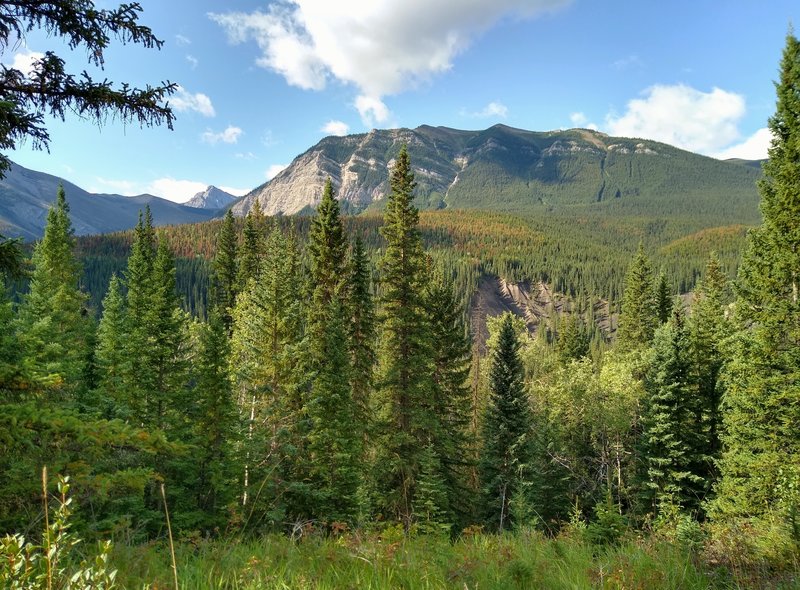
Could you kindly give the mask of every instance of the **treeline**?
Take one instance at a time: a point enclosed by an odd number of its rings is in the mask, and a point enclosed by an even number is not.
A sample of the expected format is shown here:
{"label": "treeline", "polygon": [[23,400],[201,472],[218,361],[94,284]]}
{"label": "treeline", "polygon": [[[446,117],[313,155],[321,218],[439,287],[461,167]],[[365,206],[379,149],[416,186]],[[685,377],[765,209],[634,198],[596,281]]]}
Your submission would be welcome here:
{"label": "treeline", "polygon": [[157,235],[145,210],[135,231],[126,269],[110,281],[98,324],[88,310],[63,190],[49,214],[46,234],[33,252],[30,289],[17,306],[6,300],[0,308],[0,531],[24,530],[39,515],[39,468],[71,475],[83,528],[98,535],[148,539],[162,533],[160,484],[164,483],[174,527],[187,535],[319,530],[332,534],[356,527],[393,527],[406,533],[456,535],[465,529],[495,531],[536,526],[554,534],[567,523],[596,544],[614,543],[632,527],[667,532],[685,544],[709,543],[717,559],[749,559],[772,568],[796,564],[800,541],[797,523],[800,506],[800,343],[798,175],[800,123],[794,110],[800,43],[790,34],[784,58],[777,113],[769,122],[775,138],[760,186],[764,224],[749,233],[736,282],[731,286],[718,257],[710,256],[689,310],[640,245],[626,268],[616,343],[610,350],[591,350],[590,307],[577,302],[571,313],[531,338],[522,319],[507,314],[491,320],[485,358],[475,352],[451,272],[425,249],[413,197],[414,179],[406,149],[397,156],[373,261],[360,234],[346,228],[329,182],[304,240],[295,226],[264,217],[256,206],[238,232],[232,215],[217,225],[207,322],[189,316],[177,297],[174,257],[163,235]]}
{"label": "treeline", "polygon": [[[426,251],[438,264],[444,265],[454,282],[454,289],[467,307],[482,275],[499,276],[511,281],[543,281],[555,291],[575,299],[583,296],[612,302],[615,312],[619,311],[626,269],[640,242],[652,255],[654,265],[666,272],[673,290],[683,293],[691,291],[701,276],[709,251],[717,251],[722,268],[730,278],[735,275],[746,230],[742,225],[708,228],[716,222],[693,219],[692,224],[675,217],[668,218],[609,216],[598,210],[573,208],[534,215],[529,213],[520,215],[471,210],[421,211],[419,228]],[[179,293],[184,307],[194,315],[205,317],[208,311],[207,291],[210,279],[210,265],[221,220],[199,224],[169,227],[161,229],[175,257]],[[81,283],[89,294],[92,308],[99,311],[111,274],[124,270],[133,238],[133,231],[78,238],[78,250],[84,273]],[[344,226],[350,235],[360,236],[371,260],[376,262],[384,245],[378,230],[382,222],[381,215],[363,214],[355,217],[343,216]],[[306,242],[312,217],[277,217],[273,222],[284,230],[294,232],[300,242]],[[236,231],[242,232],[244,220],[235,219]]]}

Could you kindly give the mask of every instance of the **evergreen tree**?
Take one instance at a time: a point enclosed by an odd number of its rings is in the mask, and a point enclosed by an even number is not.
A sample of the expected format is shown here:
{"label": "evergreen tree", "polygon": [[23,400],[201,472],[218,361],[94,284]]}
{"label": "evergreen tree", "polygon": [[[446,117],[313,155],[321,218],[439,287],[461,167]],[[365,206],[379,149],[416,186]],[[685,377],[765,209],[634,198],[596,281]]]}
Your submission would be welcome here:
{"label": "evergreen tree", "polygon": [[298,445],[295,440],[302,411],[301,387],[308,381],[301,360],[305,356],[302,328],[303,310],[300,297],[296,245],[274,226],[266,239],[266,257],[260,273],[238,297],[234,310],[231,362],[235,391],[245,428],[244,453],[245,464],[241,496],[243,505],[267,521],[283,522],[287,515],[287,490],[294,482],[289,471],[295,463]]}
{"label": "evergreen tree", "polygon": [[564,320],[560,328],[556,348],[561,362],[565,364],[573,360],[579,360],[589,354],[590,340],[590,336],[579,310],[575,310]]}
{"label": "evergreen tree", "polygon": [[310,226],[308,247],[311,265],[312,303],[308,309],[309,367],[313,376],[311,389],[304,407],[308,423],[308,452],[313,495],[311,511],[315,517],[344,521],[351,520],[356,514],[358,484],[362,473],[361,466],[362,425],[356,421],[357,411],[350,387],[350,372],[344,301],[345,258],[347,243],[339,212],[339,205],[334,197],[330,178],[325,183],[322,199]]}
{"label": "evergreen tree", "polygon": [[124,277],[124,281],[127,292],[125,303],[126,311],[126,338],[124,348],[124,364],[122,368],[121,393],[117,410],[121,417],[132,420],[137,427],[146,425],[146,413],[148,390],[147,383],[152,382],[151,369],[148,363],[150,330],[146,320],[153,304],[154,292],[154,265],[156,253],[156,241],[150,209],[147,205],[144,212],[140,212],[138,223],[134,231],[134,238]]}
{"label": "evergreen tree", "polygon": [[665,272],[662,270],[659,274],[656,282],[655,289],[656,304],[658,320],[659,325],[665,324],[670,318],[673,306],[673,298],[670,287],[667,280]]}
{"label": "evergreen tree", "polygon": [[235,501],[236,490],[235,483],[242,470],[233,450],[240,432],[232,385],[229,373],[230,345],[224,323],[218,312],[212,310],[207,324],[201,326],[195,373],[196,386],[193,392],[196,408],[192,415],[193,442],[197,450],[191,454],[191,471],[196,474],[196,479],[187,483],[188,488],[194,491],[196,506],[203,514],[202,523],[208,528],[225,526],[228,515],[226,511]]}
{"label": "evergreen tree", "polygon": [[697,472],[703,475],[709,488],[716,478],[716,462],[719,458],[721,447],[719,436],[721,425],[720,405],[723,393],[721,373],[725,360],[724,343],[731,333],[730,323],[725,314],[725,305],[728,280],[721,268],[716,254],[712,253],[706,267],[705,276],[696,289],[692,312],[688,322],[693,383],[697,393],[697,404],[698,444],[706,449],[708,460],[702,465],[697,467]]}
{"label": "evergreen tree", "polygon": [[99,376],[100,403],[110,418],[118,413],[118,404],[124,399],[125,387],[124,383],[126,362],[127,338],[127,320],[125,302],[121,282],[115,273],[111,279],[107,293],[103,301],[103,313],[97,330],[97,343],[95,355]]}
{"label": "evergreen tree", "polygon": [[516,525],[515,515],[511,508],[512,499],[519,501],[519,492],[531,481],[530,466],[533,453],[529,429],[532,422],[531,412],[524,388],[524,373],[519,354],[520,344],[515,332],[512,314],[506,314],[501,323],[497,346],[492,358],[490,373],[490,400],[483,420],[482,435],[483,439],[479,467],[479,472],[482,490],[481,510],[485,523],[493,529],[501,531]]}
{"label": "evergreen tree", "polygon": [[351,370],[350,374],[352,394],[361,424],[368,430],[371,418],[369,405],[373,382],[373,377],[376,360],[375,344],[376,340],[376,324],[374,303],[371,290],[371,278],[370,265],[361,238],[357,236],[353,243],[347,272],[346,295],[349,316],[348,329],[348,336]]}
{"label": "evergreen tree", "polygon": [[73,395],[86,369],[89,332],[93,327],[85,306],[88,297],[79,289],[81,268],[74,254],[75,240],[63,186],[59,186],[56,202],[49,210],[44,236],[34,249],[33,260],[34,269],[31,277],[29,293],[25,296],[19,310],[16,329],[21,349],[33,379],[51,390]]}
{"label": "evergreen tree", "polygon": [[442,470],[439,474],[427,473],[428,478],[438,477],[443,485],[445,503],[439,504],[438,509],[445,522],[456,522],[464,525],[472,515],[472,494],[468,487],[468,478],[475,461],[470,452],[474,447],[470,431],[472,412],[472,400],[468,380],[471,369],[472,341],[464,321],[465,314],[450,286],[442,279],[431,282],[426,292],[426,306],[433,350],[432,394],[429,401],[430,411],[436,419],[436,428],[431,434],[431,457],[426,458],[428,468],[438,464]]}
{"label": "evergreen tree", "polygon": [[642,465],[640,500],[654,510],[669,506],[678,506],[691,509],[696,508],[701,497],[697,490],[703,486],[703,478],[691,470],[698,462],[696,454],[703,451],[692,444],[695,430],[698,426],[693,406],[695,397],[691,385],[689,349],[689,340],[682,311],[678,306],[667,324],[656,330],[652,353],[645,379],[645,397],[642,415],[642,433],[640,449]]}
{"label": "evergreen tree", "polygon": [[658,310],[651,265],[640,242],[637,253],[630,265],[626,276],[617,336],[619,346],[629,349],[645,347],[651,343],[658,318]]}
{"label": "evergreen tree", "polygon": [[431,351],[423,295],[427,278],[423,249],[418,227],[419,214],[413,203],[414,177],[406,147],[402,146],[390,175],[391,192],[387,200],[381,232],[386,241],[386,248],[380,266],[382,293],[379,410],[380,429],[376,479],[380,496],[379,503],[385,516],[401,521],[406,529],[411,526],[414,500],[422,455],[436,420],[427,407],[431,391]]}
{"label": "evergreen tree", "polygon": [[228,208],[217,238],[216,252],[213,264],[213,281],[212,285],[214,305],[220,310],[221,317],[226,329],[230,333],[232,326],[232,312],[238,291],[237,252],[237,239],[232,211]]}
{"label": "evergreen tree", "polygon": [[357,514],[359,485],[363,476],[362,462],[363,456],[363,426],[355,422],[356,412],[349,381],[349,362],[343,308],[336,298],[329,306],[326,328],[319,336],[320,341],[311,342],[311,348],[326,355],[324,361],[316,363],[316,372],[305,411],[309,424],[307,438],[308,467],[313,494],[311,512],[313,517],[330,521],[352,521]]}
{"label": "evergreen tree", "polygon": [[265,255],[265,238],[264,234],[266,225],[265,219],[260,204],[257,199],[245,218],[243,233],[243,238],[238,260],[238,274],[237,289],[239,293],[246,288],[249,280],[257,278],[262,260]]}
{"label": "evergreen tree", "polygon": [[760,183],[762,225],[749,233],[737,280],[735,309],[739,327],[733,346],[733,354],[727,370],[724,414],[723,455],[719,464],[721,477],[714,506],[717,517],[758,517],[778,508],[797,510],[796,500],[791,500],[791,481],[800,476],[800,377],[800,198],[800,98],[800,40],[790,31],[783,53],[777,90],[777,108],[769,123],[773,138]]}

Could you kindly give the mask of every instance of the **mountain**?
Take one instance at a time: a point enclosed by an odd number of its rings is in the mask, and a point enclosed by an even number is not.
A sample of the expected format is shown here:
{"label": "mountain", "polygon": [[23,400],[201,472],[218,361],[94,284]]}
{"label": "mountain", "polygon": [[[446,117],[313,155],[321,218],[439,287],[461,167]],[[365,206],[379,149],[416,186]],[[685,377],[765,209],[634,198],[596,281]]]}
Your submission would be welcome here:
{"label": "mountain", "polygon": [[31,170],[13,163],[4,178],[0,180],[0,233],[9,237],[21,237],[30,240],[42,237],[49,207],[55,200],[59,184],[63,184],[70,209],[70,216],[77,235],[104,233],[132,228],[136,225],[140,210],[149,205],[156,225],[195,223],[213,218],[219,212],[185,206],[147,194],[131,197],[112,194],[96,194],[90,193],[71,183],[55,176]]}
{"label": "mountain", "polygon": [[203,209],[221,209],[229,205],[236,200],[236,197],[210,184],[205,191],[198,192],[188,201],[184,205],[191,207]]}
{"label": "mountain", "polygon": [[471,208],[518,211],[596,204],[633,207],[646,201],[669,198],[670,206],[690,212],[702,212],[707,205],[739,209],[738,213],[752,218],[757,200],[755,181],[761,172],[753,167],[709,158],[654,141],[612,137],[586,128],[536,133],[500,125],[481,131],[467,131],[425,125],[414,129],[373,130],[368,133],[338,137],[327,137],[299,156],[272,180],[258,187],[233,206],[234,212],[243,216],[258,199],[266,213],[294,214],[319,203],[325,179],[329,176],[346,211],[356,211],[379,205],[388,190],[388,171],[401,145],[407,144],[417,182],[417,205],[421,208]]}

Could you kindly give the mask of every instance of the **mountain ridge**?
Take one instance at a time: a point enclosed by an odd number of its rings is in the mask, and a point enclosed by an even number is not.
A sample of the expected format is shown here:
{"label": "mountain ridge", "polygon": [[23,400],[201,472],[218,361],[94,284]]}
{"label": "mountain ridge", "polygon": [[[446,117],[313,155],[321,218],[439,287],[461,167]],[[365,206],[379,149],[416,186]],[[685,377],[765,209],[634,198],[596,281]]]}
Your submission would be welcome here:
{"label": "mountain ridge", "polygon": [[96,234],[129,229],[136,225],[140,210],[149,205],[156,225],[160,225],[201,222],[211,219],[218,214],[218,210],[207,210],[189,207],[148,194],[127,197],[115,194],[91,193],[68,181],[53,175],[28,169],[13,162],[0,181],[0,233],[9,237],[21,237],[29,241],[42,237],[49,207],[55,201],[58,187],[63,185],[70,208],[70,215],[76,235]]}
{"label": "mountain ridge", "polygon": [[525,210],[539,206],[579,205],[614,200],[631,200],[682,195],[688,202],[707,193],[731,195],[737,206],[744,200],[751,203],[757,200],[755,181],[761,170],[741,161],[727,162],[696,154],[652,140],[614,137],[588,128],[538,132],[501,125],[474,131],[424,125],[411,129],[376,130],[342,137],[328,136],[298,156],[273,179],[255,188],[233,205],[234,214],[245,215],[257,200],[266,214],[293,214],[315,207],[321,197],[325,180],[330,177],[345,211],[354,212],[377,206],[388,191],[388,173],[400,145],[407,144],[417,182],[417,206],[424,209],[455,208],[480,208],[506,210]]}

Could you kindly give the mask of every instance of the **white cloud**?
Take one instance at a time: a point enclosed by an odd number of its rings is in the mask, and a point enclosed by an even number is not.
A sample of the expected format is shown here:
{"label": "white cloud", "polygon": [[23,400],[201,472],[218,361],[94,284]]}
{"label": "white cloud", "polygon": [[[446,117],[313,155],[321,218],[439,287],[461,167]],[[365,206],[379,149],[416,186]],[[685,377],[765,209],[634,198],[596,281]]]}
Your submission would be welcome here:
{"label": "white cloud", "polygon": [[114,194],[119,194],[125,196],[135,196],[143,193],[144,191],[140,184],[136,182],[128,180],[110,179],[99,177],[94,177],[97,184],[88,189],[92,192],[110,192]]}
{"label": "white cloud", "polygon": [[220,186],[219,188],[224,191],[234,196],[238,197],[248,193],[252,189],[243,189],[224,186]]}
{"label": "white cloud", "polygon": [[34,62],[39,60],[45,57],[43,53],[25,49],[14,54],[13,60],[11,67],[20,71],[26,76],[29,76],[32,71]]}
{"label": "white cloud", "polygon": [[238,127],[229,125],[227,128],[220,132],[216,133],[210,130],[206,130],[201,136],[203,142],[213,145],[220,142],[228,144],[234,144],[238,142],[239,137],[243,134],[243,130]]}
{"label": "white cloud", "polygon": [[249,152],[239,152],[235,154],[234,155],[235,158],[244,160],[248,160],[248,161],[256,159],[256,155],[252,152],[248,151]]}
{"label": "white cloud", "polygon": [[498,101],[492,101],[481,110],[476,112],[470,112],[462,111],[461,115],[477,118],[506,118],[508,115],[508,110],[507,106]]}
{"label": "white cloud", "polygon": [[643,97],[628,101],[626,112],[620,116],[609,114],[606,118],[606,130],[610,135],[646,138],[664,142],[684,149],[706,154],[712,154],[728,146],[740,137],[738,125],[745,112],[745,99],[740,95],[717,88],[707,93],[682,84],[674,85],[657,85],[644,90]]}
{"label": "white cloud", "polygon": [[391,114],[388,108],[380,98],[363,95],[359,95],[356,99],[354,105],[359,113],[363,123],[370,127],[384,123],[388,120]]}
{"label": "white cloud", "polygon": [[199,60],[195,57],[192,55],[188,54],[184,57],[189,64],[192,70],[196,69],[199,64]]}
{"label": "white cloud", "polygon": [[575,125],[579,127],[586,124],[588,121],[588,119],[583,112],[575,112],[570,115],[571,122]]}
{"label": "white cloud", "polygon": [[215,110],[209,97],[202,93],[191,94],[182,87],[179,86],[176,93],[169,99],[169,103],[177,112],[194,111],[206,117],[215,117]]}
{"label": "white cloud", "polygon": [[617,60],[612,63],[612,67],[617,70],[625,70],[636,67],[643,67],[644,63],[638,55],[632,54]]}
{"label": "white cloud", "polygon": [[185,46],[191,44],[191,39],[183,35],[179,34],[178,34],[176,35],[175,36],[175,40],[178,46]]}
{"label": "white cloud", "polygon": [[347,135],[350,129],[348,124],[342,121],[336,120],[329,120],[320,130],[327,135],[342,136]]}
{"label": "white cloud", "polygon": [[712,155],[719,159],[739,158],[750,160],[755,160],[766,159],[768,154],[767,151],[770,146],[773,135],[768,128],[763,128],[758,130],[748,138],[742,142],[731,146]]}
{"label": "white cloud", "polygon": [[388,0],[367,3],[354,0],[279,0],[263,11],[246,12],[209,13],[209,18],[224,28],[232,44],[255,40],[261,52],[255,64],[281,74],[290,85],[311,90],[322,90],[331,79],[356,86],[359,96],[355,105],[366,121],[375,122],[388,119],[389,114],[382,97],[404,91],[451,68],[454,60],[476,37],[505,18],[529,18],[568,4],[571,0]]}
{"label": "white cloud", "polygon": [[265,172],[265,176],[267,180],[270,180],[276,176],[288,166],[287,164],[272,164]]}
{"label": "white cloud", "polygon": [[570,119],[573,125],[576,127],[594,130],[598,130],[598,126],[594,123],[590,122],[586,115],[582,112],[575,112],[570,115]]}
{"label": "white cloud", "polygon": [[179,180],[169,177],[165,177],[152,181],[146,188],[146,192],[175,202],[182,203],[187,201],[193,197],[196,193],[206,190],[208,185],[202,182],[187,180]]}

